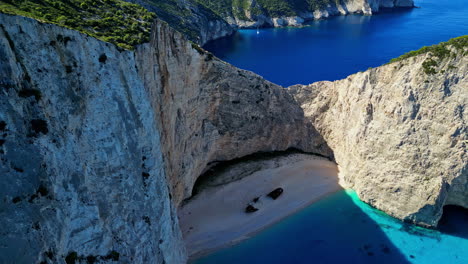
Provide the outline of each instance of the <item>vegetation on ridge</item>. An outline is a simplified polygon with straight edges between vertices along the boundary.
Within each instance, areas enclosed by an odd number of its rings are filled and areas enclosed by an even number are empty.
[[[0,12],[4,13],[29,17],[41,21],[55,24],[79,31],[107,42],[113,43],[125,49],[132,49],[134,45],[140,44],[149,41],[150,28],[155,15],[144,8],[138,5],[119,0],[16,0],[2,0],[0,3]]]
[[[430,52],[435,56],[441,59],[445,58],[446,56],[450,55],[450,51],[447,48],[447,46],[452,46],[457,49],[460,50],[468,47],[468,35],[464,35],[466,36],[462,36],[455,38],[449,40],[449,41],[430,46],[425,46],[418,50],[412,51],[409,52],[391,60],[390,63],[400,61],[412,57],[422,54]]]
[[[205,5],[219,15],[224,17],[233,15],[234,16],[241,19],[246,19],[245,12],[247,11],[254,15],[263,13],[272,17],[293,16],[308,11],[312,12],[316,10],[320,10],[325,8],[329,5],[339,5],[343,0],[256,0],[257,5],[251,6],[250,1],[246,0],[195,0]]]
[[[158,16],[158,18],[168,23],[172,27],[186,36],[191,40],[196,42],[200,42],[203,31],[209,29],[208,23],[212,21],[225,21],[210,9],[194,0],[123,0],[126,1],[141,5]]]
[[[418,50],[412,51],[391,60],[390,63],[397,62],[403,60],[422,54],[428,53],[430,52],[433,57],[425,60],[422,65],[425,73],[428,74],[434,74],[438,72],[435,69],[444,58],[455,55],[450,49],[448,49],[449,46],[462,51],[464,55],[468,54],[468,35],[463,36],[451,39],[449,41],[440,43],[432,46],[426,46]]]

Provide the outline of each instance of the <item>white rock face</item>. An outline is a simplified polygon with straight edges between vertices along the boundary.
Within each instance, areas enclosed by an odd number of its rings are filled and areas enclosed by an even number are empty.
[[[117,259],[123,263],[185,263],[186,257],[175,209],[183,199],[190,197],[194,183],[201,174],[217,162],[234,159],[258,152],[283,151],[291,147],[333,158],[332,148],[340,169],[342,182],[357,191],[363,200],[401,219],[424,225],[436,225],[445,204],[468,206],[467,132],[468,62],[466,52],[440,62],[435,75],[427,75],[421,65],[429,58],[427,54],[351,76],[344,80],[293,87],[288,91],[250,72],[241,70],[221,61],[185,40],[183,36],[162,23],[155,22],[150,43],[139,46],[135,51],[125,51],[74,31],[24,18],[0,14],[0,172],[2,176],[0,222],[0,262],[35,263],[62,263],[71,252],[77,252],[77,263],[85,263],[88,256],[95,256],[102,263]]]
[[[468,209],[468,158],[467,154],[468,78],[468,58],[466,51],[451,49],[455,57],[442,60],[438,63],[437,74],[431,75],[426,74],[422,65],[431,55],[426,54],[350,76],[346,79],[334,82],[320,82],[305,86],[293,86],[290,90],[303,108],[306,115],[333,150],[340,169],[340,179],[345,186],[355,189],[362,200],[400,219],[426,226],[435,226],[442,214],[442,207],[447,204],[463,206]]]
[[[192,189],[197,178],[216,162],[230,160],[258,152],[281,151],[294,148],[331,157],[331,152],[315,129],[308,124],[300,107],[284,88],[271,83],[250,72],[238,69],[207,54],[203,51],[194,49],[180,34],[158,23],[152,35],[151,45],[142,45],[136,53],[139,69],[153,69],[139,72],[146,88],[151,95],[154,114],[159,117],[162,146],[167,168],[166,172],[173,188],[173,196],[177,203],[192,195]]]
[[[332,4],[323,9],[312,12],[305,11],[300,13],[296,16],[288,17],[270,17],[264,9],[261,15],[252,15],[250,11],[246,9],[245,16],[250,20],[241,19],[229,16],[226,19],[228,23],[236,27],[245,28],[268,27],[302,26],[307,22],[313,20],[317,20],[327,18],[331,16],[352,14],[354,13],[358,13],[366,15],[371,15],[377,12],[382,8],[409,7],[413,7],[414,3],[413,0],[348,0],[346,1],[342,1],[341,4]],[[255,1],[251,1],[250,9],[254,6],[259,7],[259,6]],[[262,10],[261,5],[259,10]]]
[[[293,16],[295,17],[289,17],[273,18],[273,24],[275,27],[292,26],[300,26],[304,23],[304,19],[298,16]]]
[[[164,23],[155,22],[151,43],[139,46],[136,51],[125,51],[77,32],[22,17],[0,14],[0,162],[0,171],[2,175],[0,223],[0,262],[33,263],[64,263],[64,259],[76,252],[77,263],[86,263],[87,257],[94,256],[102,263],[116,261],[123,263],[185,263],[186,255],[175,210],[181,200],[190,196],[195,180],[215,162],[232,159],[261,151],[272,151],[296,148],[329,156],[331,152],[317,132],[306,120],[301,108],[285,89],[264,80],[253,73],[241,70],[221,61],[192,44]]]
[[[0,14],[0,120],[4,122],[2,137],[0,172],[2,176],[0,224],[0,263],[17,263],[64,263],[64,257],[75,251],[84,264],[87,256],[95,256],[104,263],[118,258],[120,263],[184,263],[186,256],[174,207],[169,198],[169,188],[165,176],[159,129],[154,113],[147,110],[152,107],[138,74],[134,52],[120,51],[112,45],[70,30],[24,18]],[[40,92],[41,99],[31,96]]]
[[[164,20],[172,27],[175,29],[186,33],[186,37],[195,42],[201,45],[203,45],[210,41],[231,35],[235,32],[234,28],[230,25],[221,17],[217,15],[211,10],[196,1],[190,0],[170,0],[172,7],[167,6],[165,7],[158,6],[158,1],[138,0],[125,0],[123,1],[135,3],[142,6],[150,11],[155,13],[159,19]]]

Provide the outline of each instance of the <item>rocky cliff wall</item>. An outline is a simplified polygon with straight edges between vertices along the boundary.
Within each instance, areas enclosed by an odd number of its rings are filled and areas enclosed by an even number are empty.
[[[134,263],[185,263],[186,255],[175,212],[180,201],[191,196],[192,187],[198,176],[212,164],[218,161],[228,160],[261,151],[285,150],[292,147],[331,156],[331,152],[317,132],[308,124],[300,107],[283,88],[268,82],[253,73],[240,70],[219,60],[188,41],[164,23],[155,21],[151,42],[137,47],[135,51],[127,51],[71,30],[21,17],[0,14],[0,170],[4,178],[1,189],[0,232],[0,262],[33,263],[63,263],[67,260],[82,264],[88,261]]]
[[[124,1],[135,3],[140,5],[152,12],[156,13],[159,19],[166,21],[170,26],[182,33],[191,40],[201,45],[203,45],[210,41],[230,35],[234,33],[234,29],[221,17],[217,15],[211,10],[193,0],[126,0]]]
[[[169,199],[169,187],[166,179],[159,135],[160,131],[146,93],[137,71],[134,53],[117,49],[112,45],[70,30],[24,18],[0,14],[0,128],[1,132],[0,167],[2,178],[0,210],[0,263],[65,263],[64,258],[75,259],[79,263],[94,259],[100,262],[118,260],[122,263],[184,263],[185,255],[175,210]]]
[[[343,80],[332,82],[320,82],[305,86],[294,86],[289,89],[302,106],[306,115],[333,150],[340,170],[341,181],[345,186],[355,189],[362,200],[394,216],[407,221],[434,227],[442,214],[443,206],[449,204],[462,206],[468,209],[468,164],[467,149],[468,59],[466,46],[458,50],[452,46],[449,52],[439,58],[428,53],[353,75]],[[439,53],[444,54],[445,50],[439,49]]]
[[[257,0],[248,0],[248,8],[240,10],[236,12],[228,13],[225,16],[226,21],[235,27],[246,28],[269,27],[301,26],[308,21],[327,18],[331,16],[352,14],[357,13],[367,15],[371,15],[378,12],[383,8],[414,7],[414,0],[358,0],[332,1],[324,6],[312,10],[307,6],[311,5],[306,1],[300,1],[296,2],[302,7],[289,7],[292,9],[289,13],[295,13],[295,15],[287,14],[281,15],[275,14],[271,14],[269,10]],[[292,4],[288,3],[284,6],[289,6]]]
[[[185,198],[190,197],[194,181],[211,165],[257,152],[295,148],[332,157],[330,146],[340,167],[342,183],[357,190],[363,200],[401,219],[432,226],[436,224],[446,204],[468,206],[467,161],[466,152],[467,52],[454,49],[443,59],[432,58],[425,54],[351,76],[344,80],[292,87],[289,91],[219,60],[190,42],[161,22],[155,21],[150,43],[138,46],[135,51],[126,51],[74,31],[24,18],[0,14],[0,170],[4,178],[1,189],[0,218],[0,262],[35,263],[64,263],[67,257],[81,264],[92,259],[101,262],[158,263],[185,263],[186,257],[174,208]]]
[[[332,153],[316,130],[305,120],[303,112],[300,107],[284,88],[264,80],[254,73],[238,69],[218,59],[187,42],[180,33],[171,30],[162,23],[155,23],[150,45],[143,45],[137,49],[136,56],[138,67],[145,70],[139,72],[152,101],[154,114],[158,116],[162,133],[161,138],[167,169],[168,179],[172,182],[174,199],[178,202],[191,196],[193,186],[198,176],[216,162],[230,160],[258,152],[282,151],[291,148],[295,148],[331,157]]]

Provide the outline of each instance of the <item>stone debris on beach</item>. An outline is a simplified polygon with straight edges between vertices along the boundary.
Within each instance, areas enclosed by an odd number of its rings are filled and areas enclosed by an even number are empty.
[[[283,188],[279,187],[281,188],[277,188],[268,194],[267,196],[270,197],[275,200],[283,193]]]
[[[245,211],[247,213],[252,213],[258,211],[259,209],[255,207],[254,206],[249,204],[246,208]]]

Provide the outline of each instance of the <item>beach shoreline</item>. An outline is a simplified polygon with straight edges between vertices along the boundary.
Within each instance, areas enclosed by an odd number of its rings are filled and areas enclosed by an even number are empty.
[[[325,197],[342,189],[338,182],[338,170],[336,164],[324,158],[306,154],[294,154],[283,157],[278,157],[253,163],[238,164],[216,176],[218,182],[224,178],[231,179],[240,173],[245,175],[239,179],[216,187],[207,187],[185,204],[178,210],[179,220],[190,261],[194,260],[239,243],[254,236],[260,232]],[[284,192],[276,199],[269,198],[267,194],[277,188],[283,188]],[[245,209],[249,204],[259,210],[251,213],[246,213]]]

